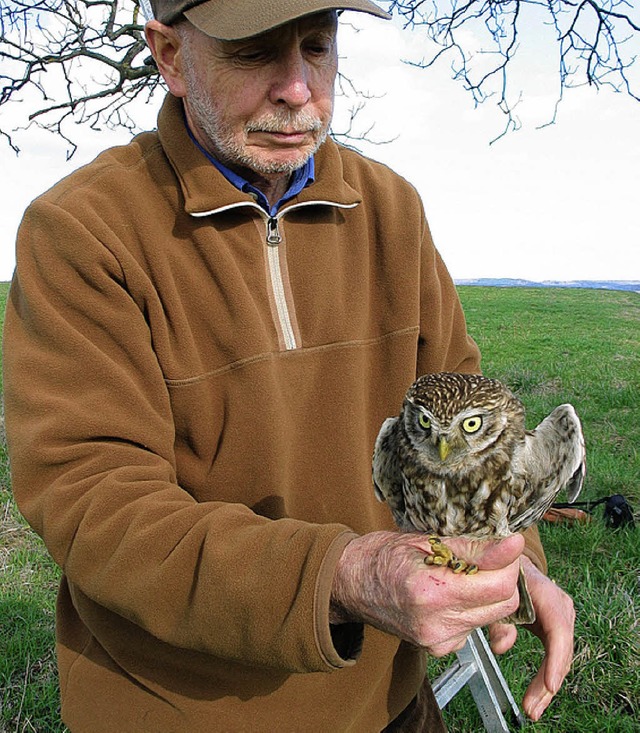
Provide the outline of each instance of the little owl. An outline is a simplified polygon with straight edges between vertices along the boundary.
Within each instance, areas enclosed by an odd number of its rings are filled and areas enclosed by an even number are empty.
[[[557,407],[532,431],[525,430],[525,414],[523,404],[499,381],[476,375],[441,373],[422,376],[409,388],[399,417],[385,419],[377,438],[373,459],[373,481],[377,498],[389,503],[395,522],[401,530],[427,532],[434,554],[426,556],[425,563],[448,565],[456,572],[474,573],[477,567],[455,557],[439,538],[463,536],[476,539],[502,538],[525,529],[540,519],[561,489],[566,486],[570,503],[579,496],[585,473],[585,446],[579,419],[570,403]],[[521,569],[519,582],[520,609],[507,620],[518,623],[533,623],[535,615]]]

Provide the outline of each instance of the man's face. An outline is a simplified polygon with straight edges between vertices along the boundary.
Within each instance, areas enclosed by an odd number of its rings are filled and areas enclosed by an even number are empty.
[[[202,145],[228,166],[250,170],[265,178],[281,177],[302,166],[325,139],[333,113],[334,84],[337,71],[336,18],[334,13],[320,13],[299,20],[261,35],[238,41],[221,41],[192,30],[182,50],[186,95],[183,100],[189,124]]]

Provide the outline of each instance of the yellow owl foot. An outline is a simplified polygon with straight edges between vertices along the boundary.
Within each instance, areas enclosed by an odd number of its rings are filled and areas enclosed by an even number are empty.
[[[478,567],[474,564],[470,564],[454,555],[453,551],[443,543],[439,537],[430,535],[427,539],[430,544],[434,554],[426,556],[424,562],[429,565],[449,567],[456,573],[474,574],[478,572]]]

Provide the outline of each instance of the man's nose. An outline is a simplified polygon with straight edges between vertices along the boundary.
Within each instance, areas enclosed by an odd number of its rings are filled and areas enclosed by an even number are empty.
[[[308,62],[299,48],[294,48],[282,56],[275,70],[276,76],[270,90],[270,101],[274,104],[279,105],[284,104],[293,109],[302,107],[309,102],[312,95],[310,84],[310,78],[312,71]]]

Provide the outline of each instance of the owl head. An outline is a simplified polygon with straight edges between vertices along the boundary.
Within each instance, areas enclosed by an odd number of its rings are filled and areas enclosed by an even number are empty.
[[[518,441],[524,439],[524,408],[518,399],[500,382],[477,375],[451,373],[428,374],[418,379],[409,390],[404,401],[402,420],[405,435],[423,463],[435,471],[443,474],[466,467],[476,466],[483,458],[496,455],[496,448],[500,446],[510,454]]]

